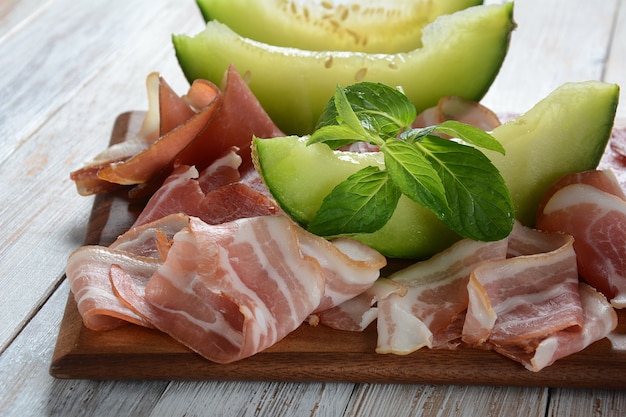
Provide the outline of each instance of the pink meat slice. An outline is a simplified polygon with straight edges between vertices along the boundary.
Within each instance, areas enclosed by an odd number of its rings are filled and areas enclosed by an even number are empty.
[[[559,359],[581,351],[594,342],[604,338],[615,329],[618,323],[617,315],[614,309],[603,295],[587,284],[579,283],[579,293],[584,314],[582,325],[574,329],[567,329],[559,331],[545,338],[536,341],[536,346],[532,349],[522,346],[513,346],[509,345],[496,348],[499,353],[504,355],[523,364],[530,371],[537,372],[552,364]]]
[[[135,227],[152,222],[170,214],[181,213],[197,217],[210,224],[216,224],[228,222],[239,218],[266,215],[273,215],[281,212],[277,205],[266,194],[259,192],[248,186],[238,182],[240,177],[238,169],[242,161],[236,149],[232,149],[223,156],[212,163],[199,174],[194,166],[179,165],[167,178],[157,191],[153,194],[133,225]]]
[[[394,294],[405,295],[407,291],[407,286],[386,278],[379,278],[374,284],[361,293],[335,306],[320,312],[316,315],[317,320],[322,324],[335,329],[347,331],[364,331],[378,316],[378,309],[376,306],[378,302]]]
[[[469,295],[469,303],[463,331],[463,342],[474,345],[488,343],[499,346],[523,343],[528,340],[545,336],[572,326],[581,326],[583,321],[583,313],[578,292],[578,274],[572,236],[559,234],[557,240],[552,241],[556,247],[546,252],[484,262],[473,270],[467,287]]]
[[[160,260],[136,255],[99,246],[83,246],[72,253],[68,259],[66,274],[79,312],[86,328],[100,331],[113,329],[128,323],[131,323],[146,327],[152,327],[152,325],[115,295],[110,280],[111,267],[115,266],[135,276],[145,278],[151,276],[160,264]]]
[[[189,226],[175,235],[166,261],[155,273],[145,288],[145,299],[155,308],[149,322],[213,362],[226,363],[248,357],[274,344],[300,325],[320,303],[324,289],[324,275],[318,262],[300,253],[295,225],[284,216],[265,216],[243,219],[220,225],[209,225],[196,218],[190,218]]]
[[[301,251],[306,256],[316,259],[322,268],[325,278],[325,285],[323,297],[319,305],[314,309],[313,314],[332,308],[362,293],[372,286],[380,275],[380,270],[386,265],[387,261],[385,257],[375,250],[355,240],[342,238],[333,240],[332,242],[310,233],[301,228],[296,228]]]
[[[605,295],[617,309],[626,307],[626,200],[595,186],[584,183],[573,183],[555,191],[537,218],[537,227],[549,231],[559,231],[570,234],[574,237],[574,249],[577,255],[579,273],[587,282]]]
[[[492,242],[480,242],[463,239],[444,251],[425,261],[419,262],[391,275],[389,279],[407,286],[407,295],[394,294],[378,301],[378,339],[377,352],[403,354],[412,352],[422,347],[450,347],[459,343],[461,336],[457,319],[463,317],[468,305],[467,283],[471,272],[476,265],[487,260],[506,257],[507,240]],[[450,334],[451,327],[459,330],[456,334]]]

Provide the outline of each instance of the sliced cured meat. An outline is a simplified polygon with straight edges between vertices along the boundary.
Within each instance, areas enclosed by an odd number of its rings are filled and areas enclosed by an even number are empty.
[[[134,223],[135,227],[174,213],[184,213],[190,215],[199,215],[201,202],[205,199],[207,193],[221,186],[237,181],[239,177],[238,168],[241,162],[241,158],[236,153],[234,149],[215,161],[200,174],[194,166],[188,166],[184,165],[176,167],[163,183],[150,198],[146,205]]]
[[[507,257],[513,257],[539,254],[552,251],[557,249],[568,242],[569,238],[565,237],[560,233],[552,233],[524,226],[520,222],[516,221],[512,230],[508,238]]]
[[[208,193],[200,203],[197,217],[210,224],[217,224],[229,222],[240,218],[282,214],[282,211],[275,202],[264,194],[258,192],[243,184],[238,182],[226,185]]]
[[[347,331],[364,331],[378,316],[378,308],[375,306],[378,301],[386,298],[394,294],[405,295],[408,289],[404,285],[386,278],[379,278],[374,284],[360,294],[336,306],[317,313],[319,323],[335,329]]]
[[[95,156],[93,160],[81,168],[70,173],[70,179],[75,183],[78,193],[84,196],[108,192],[119,189],[120,185],[99,178],[97,174],[102,169],[114,163],[120,163],[148,148],[159,136],[159,82],[160,78],[158,73],[150,73],[146,79],[146,83],[148,102],[148,110],[144,117],[140,130],[134,135],[124,138],[113,138],[120,141],[110,146],[106,150]]]
[[[181,213],[176,213],[161,218],[155,221],[131,228],[126,232],[117,238],[108,248],[128,253],[134,255],[159,259],[165,259],[165,254],[169,249],[170,242],[174,235],[188,225],[188,216]]]
[[[617,309],[626,307],[626,201],[591,185],[574,183],[561,188],[552,195],[537,218],[537,227],[549,231],[559,231],[570,234],[575,238],[574,246],[577,256],[579,273],[586,281],[605,295]]]
[[[131,192],[134,197],[153,191],[178,165],[195,166],[200,172],[234,146],[238,148],[243,158],[243,165],[248,166],[251,159],[250,148],[252,137],[274,137],[283,135],[266,113],[233,66],[225,72],[223,91],[213,84],[205,80],[195,80],[185,96],[179,97],[157,73],[149,74],[147,81],[149,101],[149,109],[140,132],[134,138],[112,146],[96,157],[93,162],[71,173],[70,177],[75,183],[80,194],[86,195],[114,190],[123,185],[132,185],[136,186]]]
[[[605,337],[616,328],[618,321],[616,312],[604,296],[586,283],[579,283],[579,293],[584,314],[582,326],[578,328],[562,330],[536,342],[536,346],[531,351],[520,346],[503,346],[495,349],[500,353],[523,364],[530,371],[537,372],[552,364],[557,360],[581,351],[594,342]]]
[[[416,263],[391,275],[390,279],[407,286],[407,292],[405,296],[393,295],[378,301],[378,339],[377,352],[405,354],[425,346],[433,348],[450,346],[459,343],[461,336],[460,332],[451,336],[450,329],[458,326],[457,319],[464,314],[468,304],[467,283],[473,268],[478,264],[487,260],[506,258],[507,240],[492,242],[480,242],[463,239],[444,251],[427,260]],[[398,332],[412,334],[409,345],[406,336]]]
[[[285,136],[269,117],[238,72],[232,64],[226,71],[222,102],[216,116],[197,139],[191,143],[177,156],[178,164],[194,165],[200,170],[204,169],[214,158],[233,146],[238,148],[243,161],[242,166],[251,165],[251,157],[250,148],[253,136],[265,138]]]
[[[621,126],[613,128],[609,142],[609,145],[606,149],[598,165],[598,169],[603,170],[612,170],[617,178],[618,182],[622,188],[626,189],[626,127]]]
[[[219,224],[246,217],[254,217],[264,215],[274,215],[282,212],[272,199],[237,181],[239,177],[238,167],[241,161],[234,149],[208,167],[200,174],[191,166],[180,166],[176,168],[152,196],[134,223],[133,228],[151,222],[170,214],[180,213],[201,218],[205,222],[211,224]]]
[[[324,276],[318,262],[301,254],[298,247],[298,239],[294,224],[284,216],[265,216],[240,220],[220,225],[209,225],[195,218],[190,218],[189,227],[176,234],[166,261],[155,273],[145,289],[146,300],[156,308],[156,314],[149,319],[157,327],[212,361],[226,363],[247,357],[274,344],[300,325],[320,303],[324,288]]]
[[[487,342],[497,346],[518,344],[574,326],[581,326],[583,321],[583,313],[578,292],[578,274],[572,236],[559,234],[560,241],[550,240],[558,246],[549,252],[504,259],[495,259],[481,263],[472,272],[468,286],[469,300],[466,319],[463,328],[463,342],[474,345],[479,345]]]
[[[176,94],[163,77],[159,77],[159,94],[158,98],[159,120],[159,136],[162,137],[178,127],[194,116],[195,111],[191,108],[189,103],[183,98]],[[198,90],[191,88],[190,93],[196,92]],[[205,107],[202,102],[198,108]],[[208,98],[212,100],[210,97],[206,97],[202,94],[203,98]]]
[[[586,184],[625,200],[626,200],[626,195],[618,181],[614,171],[611,169],[606,169],[602,170],[590,170],[577,173],[566,174],[550,187],[543,196],[537,211],[538,216],[542,213],[546,204],[557,191],[569,185],[576,184]]]
[[[106,181],[123,185],[132,185],[145,183],[165,169],[172,166],[175,157],[193,141],[206,127],[220,106],[222,95],[217,86],[205,80],[195,80],[190,88],[195,96],[203,96],[202,108],[183,124],[178,126],[161,136],[146,149],[134,155],[123,162],[112,164],[101,169],[98,173],[99,178]]]
[[[372,286],[380,275],[380,271],[386,264],[386,258],[375,250],[357,241],[349,239],[335,239],[332,243],[301,228],[296,229],[299,241],[300,249],[304,255],[316,259],[322,268],[325,278],[325,287],[322,300],[312,313],[317,313],[334,307],[360,294]]]
[[[128,323],[132,323],[146,327],[151,327],[151,324],[115,296],[110,280],[111,267],[115,265],[119,268],[137,277],[150,277],[160,264],[160,259],[137,256],[124,252],[98,246],[85,246],[76,250],[69,256],[66,269],[66,274],[80,314],[86,327],[92,330],[109,330]]]

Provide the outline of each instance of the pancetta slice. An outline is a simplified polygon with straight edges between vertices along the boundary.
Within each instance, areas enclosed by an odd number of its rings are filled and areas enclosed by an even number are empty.
[[[316,314],[319,323],[335,329],[347,331],[364,331],[378,316],[378,309],[376,306],[377,302],[394,294],[405,295],[408,289],[404,285],[386,278],[379,278],[374,284],[361,293],[348,300],[328,309],[321,311]]]
[[[313,314],[332,308],[362,293],[373,285],[380,275],[380,271],[387,263],[386,258],[375,250],[355,240],[342,238],[329,241],[307,232],[301,228],[296,228],[301,250],[304,255],[316,259],[320,264],[325,276],[325,287],[323,297],[319,305],[314,309]]]
[[[465,314],[468,304],[467,282],[472,269],[479,263],[496,258],[506,257],[507,239],[494,242],[480,242],[464,239],[427,260],[416,263],[391,275],[390,279],[407,286],[407,292],[405,296],[393,295],[378,301],[378,339],[377,352],[386,353],[406,354],[425,346],[433,348],[452,346],[460,341],[461,334],[450,335],[450,328],[455,327],[460,330],[457,319]],[[411,339],[407,341],[406,336],[398,333],[411,333]]]
[[[69,256],[66,269],[66,274],[80,314],[86,327],[93,330],[109,330],[128,323],[132,323],[146,327],[152,327],[152,325],[115,295],[110,280],[111,267],[115,266],[129,274],[143,278],[150,277],[161,263],[159,259],[140,256],[99,246],[83,246],[75,251]]]
[[[521,363],[530,371],[537,372],[562,358],[581,351],[594,342],[604,338],[615,329],[618,323],[617,314],[604,295],[585,283],[579,283],[579,292],[584,315],[584,319],[581,327],[559,331],[540,340],[536,341],[536,346],[532,349],[526,349],[522,346],[514,346],[508,345],[495,348],[497,352]]]
[[[578,292],[578,274],[572,236],[559,234],[557,240],[550,238],[549,242],[557,245],[552,251],[503,259],[495,259],[481,263],[472,272],[468,286],[469,302],[466,319],[463,328],[463,342],[474,345],[479,345],[487,342],[497,346],[518,344],[574,326],[581,326],[583,322],[583,313]],[[543,236],[537,230],[536,234]]]
[[[557,190],[546,203],[542,211],[537,217],[537,227],[549,231],[560,231],[571,234],[575,239],[574,246],[577,256],[579,273],[586,281],[606,296],[616,308],[626,308],[626,201],[611,192],[607,192],[597,186],[584,183],[573,183]],[[604,174],[598,171],[597,175],[604,178]]]
[[[109,248],[135,255],[160,259],[164,259],[166,253],[169,249],[170,242],[174,235],[188,225],[188,216],[181,213],[175,213],[136,227],[132,227],[126,232],[117,238],[109,247]]]
[[[196,218],[191,217],[187,228],[176,234],[166,260],[157,270],[145,288],[145,298],[156,310],[150,320],[155,326],[212,361],[226,363],[248,357],[274,344],[300,325],[320,303],[324,289],[324,275],[318,262],[301,254],[294,223],[283,216],[264,216],[244,219],[220,225],[209,225]]]

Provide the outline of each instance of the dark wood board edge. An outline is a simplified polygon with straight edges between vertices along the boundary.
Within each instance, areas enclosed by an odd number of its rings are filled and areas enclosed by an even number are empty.
[[[218,364],[208,361],[163,333],[133,325],[106,332],[94,332],[84,327],[73,297],[69,294],[49,371],[53,377],[64,379],[125,380],[224,380],[329,382],[407,383],[466,385],[522,386],[626,389],[626,312],[618,311],[619,325],[609,338],[598,341],[583,351],[563,359],[537,373],[526,370],[520,364],[491,351],[465,349],[453,351],[424,349],[405,356],[375,354],[376,332],[374,325],[362,333],[343,332],[323,327],[312,327],[306,324],[273,347],[246,359],[230,364]],[[121,192],[96,196],[84,244],[108,244],[131,224],[138,212]],[[118,116],[112,135],[114,142],[139,129],[137,113],[128,112]]]

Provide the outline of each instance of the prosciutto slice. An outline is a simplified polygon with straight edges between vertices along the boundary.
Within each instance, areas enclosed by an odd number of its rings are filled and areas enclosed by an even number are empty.
[[[272,345],[299,326],[320,303],[324,290],[324,275],[318,262],[300,253],[295,225],[284,216],[265,216],[240,220],[220,225],[209,225],[191,216],[187,228],[176,234],[166,261],[154,274],[145,288],[145,298],[154,308],[149,320],[157,327],[212,361],[226,363],[245,358]]]
[[[615,329],[618,323],[617,315],[614,309],[603,295],[587,284],[579,282],[579,291],[582,308],[584,313],[582,325],[578,328],[561,330],[543,339],[537,340],[534,349],[526,349],[522,346],[514,346],[508,345],[495,348],[497,352],[521,363],[530,371],[537,372],[552,364],[560,359],[583,350],[594,342],[602,339]]]
[[[70,178],[74,181],[80,194],[87,195],[110,191],[125,185],[134,185],[133,195],[138,196],[155,190],[177,165],[195,166],[200,172],[232,147],[238,147],[246,166],[251,159],[250,144],[253,136],[264,137],[284,136],[260,105],[235,68],[231,66],[225,74],[222,90],[206,80],[195,80],[184,97],[177,96],[162,78],[155,73],[149,75],[147,80],[149,103],[149,108],[140,132],[135,136],[119,144],[113,145],[90,163],[70,174]]]
[[[134,227],[151,222],[167,215],[177,213],[182,213],[200,218],[207,223],[214,224],[224,223],[240,218],[264,215],[273,215],[281,213],[279,207],[267,195],[238,182],[240,177],[238,169],[242,160],[233,148],[223,156],[215,161],[200,174],[194,166],[179,166],[168,177],[163,184],[152,196],[133,225]]]
[[[325,285],[323,297],[318,306],[313,310],[313,314],[325,311],[338,305],[362,293],[371,287],[380,275],[380,271],[386,264],[386,258],[375,250],[357,241],[350,239],[336,239],[331,242],[307,232],[301,228],[296,228],[301,251],[306,256],[312,257],[318,261],[323,271],[325,278]]]
[[[444,251],[425,261],[419,262],[393,274],[388,278],[407,287],[406,295],[393,294],[378,301],[378,337],[377,352],[384,353],[406,354],[424,347],[453,347],[459,344],[461,336],[457,319],[464,316],[468,303],[467,283],[472,270],[478,263],[495,258],[502,258],[506,257],[507,239],[494,242],[480,242],[464,239]],[[451,328],[458,329],[457,333],[450,332]]]
[[[109,248],[98,246],[85,246],[78,249],[71,254],[68,260],[66,272],[75,301],[86,328],[99,331],[110,330],[131,323],[146,327],[153,327],[150,323],[137,313],[114,294],[109,275],[113,266],[126,271],[137,277],[146,278],[151,276],[160,264],[158,259],[149,257],[135,256],[126,252],[113,250]]]
[[[555,248],[549,252],[492,260],[482,263],[472,271],[468,285],[469,301],[466,318],[463,328],[463,341],[469,344],[479,345],[487,342],[496,346],[518,344],[574,326],[581,326],[583,322],[583,313],[578,292],[578,275],[572,237],[567,235],[558,235]]]
[[[378,309],[376,306],[378,302],[394,294],[405,295],[408,288],[404,285],[386,278],[378,278],[373,285],[361,293],[337,305],[319,312],[316,316],[319,323],[335,329],[347,331],[364,331],[378,316]]]
[[[587,180],[581,181],[577,178],[567,178],[555,186],[537,219],[537,227],[543,230],[560,231],[571,234],[575,238],[574,246],[577,256],[580,275],[590,284],[604,294],[616,308],[626,308],[626,204],[616,179],[612,186],[597,185],[615,177],[601,171],[591,171],[586,174]],[[596,177],[597,181],[589,180]]]
[[[109,330],[130,323],[146,327],[153,327],[145,317],[137,312],[135,307],[117,296],[111,281],[116,278],[130,276],[139,286],[140,292],[166,256],[173,236],[188,224],[188,217],[180,214],[176,214],[162,218],[155,222],[131,229],[120,237],[108,247],[98,246],[84,246],[74,251],[67,259],[66,274],[80,314],[86,327],[93,330]]]

